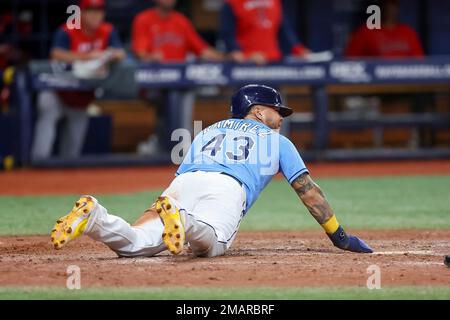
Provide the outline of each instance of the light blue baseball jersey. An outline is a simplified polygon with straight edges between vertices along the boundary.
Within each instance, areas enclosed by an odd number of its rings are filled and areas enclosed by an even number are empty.
[[[289,139],[271,129],[262,123],[253,120],[233,119],[228,119],[216,123],[206,128],[197,135],[182,163],[177,170],[176,175],[194,171],[221,172],[230,175],[238,180],[244,185],[246,192],[246,211],[250,208],[274,175],[281,171],[289,183],[293,182],[298,176],[308,171],[297,149]]]

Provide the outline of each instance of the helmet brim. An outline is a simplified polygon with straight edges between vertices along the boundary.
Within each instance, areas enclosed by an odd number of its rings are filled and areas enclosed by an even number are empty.
[[[283,106],[279,106],[279,111],[278,111],[280,115],[284,118],[289,116],[292,115],[293,111],[294,110],[290,108],[282,105]]]
[[[279,108],[278,113],[284,118],[289,116],[292,115],[293,111],[291,108],[281,104],[274,105],[270,104],[259,103],[255,103],[251,106],[260,105],[273,108]],[[239,115],[232,114],[233,118],[244,118],[246,115],[246,114],[241,116]],[[247,112],[247,115],[250,109],[252,108],[249,108]]]
[[[281,104],[277,104],[279,105],[266,105],[266,106],[274,108],[279,108],[278,113],[284,118],[289,116],[292,115],[293,111],[291,108]],[[262,105],[264,105],[263,103]]]

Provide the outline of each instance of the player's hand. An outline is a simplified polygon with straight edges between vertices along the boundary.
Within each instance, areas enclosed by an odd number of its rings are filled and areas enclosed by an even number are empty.
[[[332,234],[327,234],[335,246],[343,250],[360,253],[372,253],[373,251],[371,247],[367,245],[364,241],[355,236],[348,236],[340,225],[339,228]]]
[[[107,51],[110,52],[110,60],[113,61],[118,61],[123,60],[126,56],[125,50],[116,48],[112,48]]]
[[[218,51],[212,48],[206,48],[201,54],[200,58],[207,61],[218,62],[222,61],[224,58],[222,54]]]
[[[266,56],[263,53],[259,52],[255,52],[249,56],[248,60],[258,65],[263,65],[267,64],[268,60],[267,62]]]
[[[150,53],[142,52],[137,52],[136,54],[140,60],[141,61],[145,63],[159,63],[163,61],[164,60],[164,56],[162,52],[160,51],[154,51]]]
[[[101,50],[95,50],[90,52],[89,52],[81,56],[81,60],[93,60],[98,59],[105,55],[105,51]]]
[[[234,51],[229,54],[231,60],[236,63],[244,63],[246,60],[246,58],[243,52],[241,51]]]

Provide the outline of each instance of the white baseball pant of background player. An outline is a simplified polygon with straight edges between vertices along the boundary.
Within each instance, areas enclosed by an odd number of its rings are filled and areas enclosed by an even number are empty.
[[[172,204],[180,208],[180,213],[184,218],[186,239],[195,255],[205,257],[212,257],[224,254],[231,245],[235,237],[241,221],[245,207],[246,196],[245,189],[235,179],[217,172],[207,172],[197,171],[182,174],[176,177],[162,195],[168,196]],[[162,240],[163,225],[159,217],[146,221],[143,225],[132,226],[120,217],[108,214],[107,210],[95,200],[96,204],[93,209],[84,233],[94,239],[103,242],[120,256],[125,257],[152,256],[168,249]]]
[[[57,123],[62,118],[66,119],[66,123],[61,134],[59,150],[59,155],[63,157],[76,157],[80,156],[88,127],[89,119],[87,112],[83,109],[79,109],[66,105],[58,96],[54,91],[44,91],[39,94],[37,102],[38,110],[38,118],[36,123],[34,140],[31,153],[33,160],[41,159],[50,157],[57,132]]]

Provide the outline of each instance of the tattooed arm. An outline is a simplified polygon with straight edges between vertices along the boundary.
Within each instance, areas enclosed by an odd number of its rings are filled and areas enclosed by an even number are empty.
[[[307,208],[310,213],[326,232],[328,236],[335,246],[341,249],[356,252],[370,253],[373,252],[370,247],[357,237],[347,235],[343,229],[339,224],[333,211],[324,194],[320,188],[312,179],[308,173],[302,174],[293,181],[291,185],[298,195],[303,203]]]
[[[334,213],[327,200],[326,199],[324,194],[320,188],[312,179],[308,173],[304,173],[297,178],[292,182],[292,186],[298,195],[313,217],[315,218],[318,223],[322,225],[328,221],[332,216],[333,218]]]

